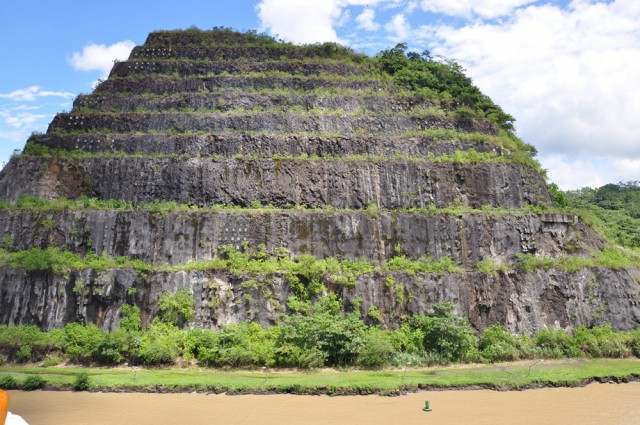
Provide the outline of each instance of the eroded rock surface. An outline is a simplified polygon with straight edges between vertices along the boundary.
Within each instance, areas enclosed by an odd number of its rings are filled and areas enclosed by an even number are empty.
[[[452,301],[477,330],[500,322],[512,331],[531,333],[547,327],[565,328],[610,323],[616,330],[640,327],[639,270],[586,267],[572,272],[561,267],[515,268],[523,256],[560,260],[569,256],[588,257],[607,246],[578,216],[545,212],[551,201],[544,179],[521,144],[489,119],[466,115],[455,101],[445,103],[401,89],[382,76],[373,61],[356,54],[335,55],[320,48],[253,44],[250,34],[171,31],[150,34],[145,45],[134,48],[129,60],[115,64],[110,76],[92,94],[78,96],[71,112],[56,115],[45,134],[31,136],[24,154],[15,157],[0,173],[0,241],[7,254],[54,247],[81,256],[93,254],[143,261],[150,270],[129,267],[61,272],[6,262],[0,266],[0,324],[35,324],[47,330],[77,320],[96,323],[105,329],[118,328],[120,307],[126,303],[140,306],[146,324],[157,314],[160,295],[188,288],[197,300],[194,326],[214,327],[251,319],[268,326],[288,311],[287,299],[293,291],[284,271],[266,275],[187,267],[190,262],[213,259],[227,246],[240,250],[262,246],[271,254],[285,247],[291,255],[368,261],[377,267],[401,254],[407,258],[451,259],[458,271],[428,274],[379,267],[345,283],[330,275],[321,278],[325,289],[341,297],[344,311],[360,308],[366,321],[394,329],[405,316],[428,313],[435,302]],[[47,201],[85,197],[129,202],[131,206],[67,208]],[[508,265],[493,271],[479,270],[482,261]],[[373,305],[380,313],[380,319],[365,316]],[[33,196],[45,201],[22,206]]]

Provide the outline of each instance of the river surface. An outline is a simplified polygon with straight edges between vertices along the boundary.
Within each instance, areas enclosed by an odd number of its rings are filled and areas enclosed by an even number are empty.
[[[276,424],[280,425],[303,424],[422,424],[494,424],[576,424],[587,425],[640,424],[640,383],[623,384],[593,384],[580,388],[554,388],[501,392],[487,390],[422,392],[398,397],[366,396],[335,396],[257,395],[234,396],[197,394],[85,393],[38,391],[33,392],[11,391],[10,411],[21,416],[31,425],[78,425],[127,424],[144,425],[183,424],[188,425],[211,424]],[[432,412],[422,411],[426,399],[430,401]]]

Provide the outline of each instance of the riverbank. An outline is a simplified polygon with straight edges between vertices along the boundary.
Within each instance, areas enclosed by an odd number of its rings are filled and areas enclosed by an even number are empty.
[[[369,394],[396,395],[423,390],[472,389],[513,390],[547,387],[571,387],[582,386],[592,382],[625,382],[640,381],[640,358],[627,359],[574,359],[527,361],[493,364],[473,364],[413,369],[359,370],[342,370],[326,369],[310,371],[296,371],[272,369],[242,370],[224,370],[193,367],[171,368],[149,368],[129,367],[107,368],[83,368],[67,366],[44,367],[30,366],[0,366],[0,376],[12,376],[20,384],[29,376],[39,376],[45,380],[44,390],[72,390],[75,379],[82,373],[87,373],[90,391],[115,392],[173,393],[186,392],[245,394],[365,395]]]

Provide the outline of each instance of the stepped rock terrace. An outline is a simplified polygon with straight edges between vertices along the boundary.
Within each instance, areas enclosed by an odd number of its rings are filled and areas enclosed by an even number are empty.
[[[123,62],[116,63],[108,77],[92,93],[78,96],[71,112],[56,115],[45,134],[33,134],[22,154],[16,155],[0,173],[0,286],[1,324],[30,323],[49,329],[79,319],[109,329],[118,328],[122,304],[139,305],[145,324],[157,315],[160,295],[186,289],[194,295],[196,312],[193,325],[213,328],[250,319],[268,326],[292,311],[291,297],[310,303],[330,293],[338,294],[344,312],[359,310],[366,321],[394,329],[404,317],[428,312],[434,303],[452,300],[477,330],[501,322],[511,330],[531,333],[546,327],[571,328],[580,324],[610,323],[617,329],[640,327],[638,268],[626,259],[613,265],[609,258],[619,254],[577,216],[554,211],[543,173],[530,151],[495,115],[496,106],[483,96],[484,110],[469,100],[470,79],[464,96],[442,89],[457,75],[446,66],[433,87],[409,88],[382,67],[381,61],[333,44],[297,46],[252,33],[218,31],[156,31]],[[241,268],[227,264],[229,252],[252,253],[260,247],[264,252]],[[324,265],[326,271],[310,278],[304,261]],[[373,306],[382,314],[378,319],[367,315]],[[36,265],[24,260],[31,255],[43,260]],[[291,287],[294,279],[305,289]]]

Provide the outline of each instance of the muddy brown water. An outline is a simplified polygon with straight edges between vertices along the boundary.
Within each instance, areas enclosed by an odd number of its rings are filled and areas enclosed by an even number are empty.
[[[21,416],[31,425],[72,425],[133,424],[138,425],[183,424],[188,425],[211,424],[286,424],[456,424],[578,424],[585,425],[640,424],[640,383],[622,384],[593,384],[579,388],[554,388],[507,392],[499,392],[487,390],[422,392],[398,397],[366,396],[337,396],[255,395],[234,396],[197,394],[85,393],[37,391],[33,392],[11,391],[10,411]],[[425,399],[429,400],[433,410],[429,412],[422,411]]]

